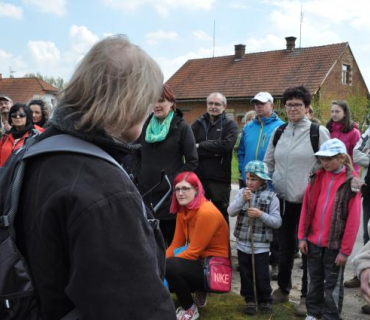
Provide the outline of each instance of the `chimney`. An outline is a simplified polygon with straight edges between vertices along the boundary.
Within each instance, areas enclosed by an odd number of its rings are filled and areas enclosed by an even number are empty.
[[[238,44],[236,45],[235,46],[235,59],[233,60],[240,60],[245,54],[245,48],[246,46],[242,44]]]
[[[289,51],[293,51],[295,48],[295,42],[297,38],[292,36],[291,37],[287,37],[285,38],[286,40],[286,49]]]

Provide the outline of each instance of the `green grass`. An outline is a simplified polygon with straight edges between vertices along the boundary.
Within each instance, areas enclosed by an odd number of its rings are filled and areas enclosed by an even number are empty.
[[[233,153],[232,164],[232,179],[231,177],[232,183],[238,183],[239,174],[238,163],[237,157]]]
[[[294,315],[294,309],[293,305],[289,303],[279,304],[273,306],[273,314],[266,315],[257,313],[255,316],[249,316],[244,313],[244,309],[245,303],[242,297],[233,293],[229,293],[227,294],[211,294],[208,298],[207,305],[203,308],[198,308],[200,315],[199,319],[204,320],[243,320],[247,319],[260,320],[279,320],[300,319]],[[176,306],[177,302],[175,297],[173,294]]]

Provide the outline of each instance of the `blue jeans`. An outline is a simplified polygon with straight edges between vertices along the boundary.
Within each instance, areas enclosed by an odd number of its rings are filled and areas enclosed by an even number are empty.
[[[363,197],[363,203],[362,201],[363,211],[363,240],[365,245],[369,240],[369,236],[367,226],[368,226],[368,222],[370,218],[370,197]]]

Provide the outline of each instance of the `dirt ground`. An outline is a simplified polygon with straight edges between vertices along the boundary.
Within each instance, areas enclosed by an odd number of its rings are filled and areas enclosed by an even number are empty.
[[[370,315],[362,314],[361,308],[366,302],[362,297],[359,288],[349,289],[345,288],[344,301],[343,305],[342,318],[344,320],[370,320]],[[292,282],[294,284],[290,294],[290,301],[294,304],[298,305],[300,299],[300,295],[302,271],[299,267],[300,261],[302,259],[295,259]],[[352,256],[349,257],[347,266],[345,270],[345,280],[351,279],[354,275],[351,261],[353,257],[359,250],[362,246],[362,223],[358,234]],[[230,234],[232,254],[234,265],[237,260],[237,255],[235,247],[235,238],[233,235],[233,231],[236,219],[235,217],[230,219]],[[238,294],[240,293],[240,274],[235,270],[233,270],[232,291]],[[231,200],[236,193],[237,186],[233,186],[231,196]],[[277,281],[272,281],[273,290],[277,288]],[[305,319],[299,317],[296,319]]]

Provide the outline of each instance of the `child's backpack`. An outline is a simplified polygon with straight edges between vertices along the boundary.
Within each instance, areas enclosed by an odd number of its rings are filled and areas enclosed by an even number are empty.
[[[39,135],[35,135],[26,141],[23,147],[10,157],[4,167],[0,168],[0,320],[41,320],[35,288],[27,262],[17,248],[15,240],[16,236],[14,226],[14,222],[18,207],[18,203],[27,162],[29,158],[45,153],[62,152],[70,152],[88,155],[100,158],[119,168],[126,174],[125,170],[111,156],[96,145],[66,134],[60,134],[41,140]],[[159,221],[152,217],[143,204],[143,213],[153,229],[157,247],[157,259],[160,276],[163,281],[165,269],[165,244],[159,228]],[[62,320],[79,320],[79,312],[75,309]]]
[[[318,152],[319,150],[319,129],[320,125],[316,123],[312,122],[311,121],[310,132],[310,139],[311,143],[314,153]],[[281,125],[276,129],[276,130],[273,141],[273,145],[275,148],[282,134],[286,128],[288,124],[289,123],[285,123]]]

